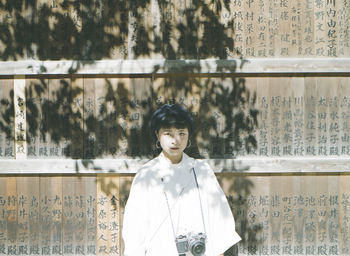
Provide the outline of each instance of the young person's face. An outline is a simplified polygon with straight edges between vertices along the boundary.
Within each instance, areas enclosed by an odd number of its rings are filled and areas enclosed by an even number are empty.
[[[182,158],[182,154],[187,145],[189,133],[188,128],[184,128],[180,129],[176,128],[160,128],[158,134],[158,138],[160,142],[161,147],[164,154],[173,164],[178,163],[180,162]]]

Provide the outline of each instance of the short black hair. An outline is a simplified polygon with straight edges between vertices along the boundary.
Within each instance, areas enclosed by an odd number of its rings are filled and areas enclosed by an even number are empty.
[[[160,128],[169,128],[174,127],[179,129],[184,128],[188,128],[189,136],[191,136],[193,132],[194,128],[194,122],[191,114],[180,105],[178,104],[165,104],[161,107],[155,111],[151,119],[151,134],[153,139],[157,140],[156,132],[157,134]]]

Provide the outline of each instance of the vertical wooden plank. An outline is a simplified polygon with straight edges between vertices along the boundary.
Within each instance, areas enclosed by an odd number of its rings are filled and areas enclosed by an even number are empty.
[[[338,57],[346,57],[350,56],[349,34],[349,27],[348,25],[350,21],[349,19],[350,15],[350,8],[349,8],[347,3],[345,2],[338,2],[336,6],[337,6],[337,18],[338,38],[337,36],[338,42],[337,41],[338,47]]]
[[[121,240],[119,228],[120,228],[119,217],[120,211],[119,202],[120,204],[119,195],[119,176],[112,177],[112,176],[99,175],[97,181],[97,196],[98,194],[97,203],[97,249],[98,255],[106,255],[111,254],[116,255],[120,255],[120,244]]]
[[[63,253],[62,243],[63,239],[63,234],[62,230],[63,220],[62,222],[63,214],[62,196],[63,192],[62,177],[60,176],[50,177],[50,189],[49,198],[51,201],[51,211],[52,209],[51,218],[52,225],[51,227],[52,231],[51,235],[51,239],[52,243],[51,250],[52,255],[62,255]]]
[[[83,133],[84,131],[84,136],[83,140],[84,142],[83,155],[85,159],[92,159],[96,157],[97,152],[96,147],[97,149],[97,143],[96,139],[98,111],[97,107],[97,102],[95,96],[95,83],[96,79],[90,78],[92,79],[86,78],[84,80],[84,91],[83,95],[84,99],[84,124],[85,122]]]
[[[256,28],[257,20],[257,11],[259,7],[258,5],[258,1],[242,1],[242,5],[244,9],[244,18],[245,22],[243,22],[244,39],[245,47],[244,56],[249,58],[253,58],[257,56],[256,51],[258,41],[258,37],[257,36],[259,32]]]
[[[268,33],[268,47],[269,57],[273,57],[277,55],[279,52],[278,23],[278,12],[276,11],[278,8],[278,2],[274,1],[267,1],[268,9]]]
[[[305,116],[304,130],[305,138],[305,156],[317,156],[317,139],[318,135],[317,116],[317,104],[318,104],[316,84],[316,78],[309,78],[305,78],[305,90],[304,94],[305,104],[304,110],[305,112],[304,116]]]
[[[233,35],[234,44],[234,48],[235,50],[234,54],[239,56],[244,54],[245,48],[245,44],[244,39],[245,41],[244,35],[245,37],[243,26],[245,22],[244,21],[244,17],[245,15],[244,10],[243,1],[232,1],[231,3],[232,5],[234,25],[233,29],[234,37]]]
[[[64,156],[69,157],[70,155],[69,145],[63,145],[59,142],[63,141],[63,138],[67,138],[68,143],[70,143],[70,130],[71,128],[67,121],[69,117],[67,112],[63,112],[62,108],[69,108],[70,99],[69,90],[68,88],[69,84],[68,80],[50,79],[48,81],[48,98],[47,103],[48,109],[46,110],[45,117],[47,121],[45,125],[47,132],[44,143],[39,149],[39,157],[44,158],[59,158],[60,156]]]
[[[30,183],[26,185],[29,186],[28,193],[28,202],[30,205],[29,210],[30,208],[29,217],[30,240],[29,243],[30,243],[29,248],[29,255],[37,255],[41,253],[40,248],[40,243],[41,238],[40,236],[41,232],[41,228],[40,201],[41,197],[40,190],[40,177],[38,176],[33,176],[35,177],[31,177]]]
[[[165,9],[164,5],[173,5],[177,3],[166,1],[160,2],[155,0],[151,0],[142,15],[142,17],[144,24],[144,28],[147,34],[150,43],[144,46],[149,52],[145,58],[156,59],[169,58],[166,53],[163,40],[164,34],[161,33],[166,30],[165,22],[175,18],[175,12],[171,13],[169,6]],[[175,35],[171,35],[175,30],[177,26],[174,26],[170,31],[170,37],[168,42],[174,41]],[[169,31],[167,29],[167,34]]]
[[[81,159],[83,156],[83,140],[84,132],[83,134],[84,128],[84,121],[83,117],[84,113],[83,106],[84,108],[84,100],[83,96],[84,90],[83,79],[72,79],[71,82],[72,91],[71,94],[71,100],[72,114],[71,119],[73,120],[72,124],[72,136],[71,140],[72,146],[72,157],[76,159]]]
[[[314,40],[315,56],[318,57],[328,56],[327,49],[327,21],[326,23],[327,15],[325,1],[319,1],[314,3]]]
[[[107,231],[108,219],[107,215],[108,211],[107,187],[108,179],[103,175],[97,175],[97,185],[96,183],[97,189],[97,254],[100,255],[104,255],[108,254],[108,236]]]
[[[291,19],[293,15],[293,10],[292,8],[294,7],[296,1],[280,1],[280,3],[278,7],[275,6],[274,12],[276,12],[278,21],[278,27],[279,29],[276,36],[279,39],[276,43],[276,52],[277,50],[276,56],[283,58],[289,57],[291,53],[292,48],[290,44],[291,41],[293,36],[293,29],[291,26],[292,24]],[[290,6],[293,6],[291,9]]]
[[[129,79],[111,79],[107,80],[97,79],[95,82],[95,97],[96,103],[97,125],[96,133],[97,149],[98,150],[97,155],[100,157],[107,157],[124,156],[127,154],[128,146],[128,141],[126,135],[128,131],[130,95],[129,94]]]
[[[303,35],[302,49],[299,50],[302,50],[297,52],[302,56],[306,57],[310,57],[314,56],[315,52],[314,33],[314,1],[310,0],[305,0],[307,1],[302,1],[303,3],[302,8],[303,32],[302,37]]]
[[[259,117],[258,122],[259,126],[258,149],[258,156],[270,156],[270,140],[271,142],[270,125],[271,120],[270,113],[270,87],[269,89],[270,78],[259,78],[257,81],[257,104],[259,111]]]
[[[151,54],[150,58],[155,59],[161,59],[162,57],[162,53],[158,51],[161,46],[161,42],[157,42],[157,38],[161,36],[161,16],[159,2],[156,0],[151,0],[150,3],[150,10],[149,15],[150,13],[151,17],[149,17],[149,21],[152,29],[151,28],[150,39],[152,43],[153,41],[153,46],[151,49]]]
[[[340,254],[346,255],[350,253],[350,245],[349,241],[350,237],[350,225],[349,216],[348,218],[350,211],[350,191],[349,186],[350,180],[350,176],[346,174],[347,175],[343,175],[339,176],[339,214],[340,228],[341,236],[339,240],[339,246]]]
[[[316,78],[317,94],[317,102],[318,100],[317,109],[317,120],[318,134],[317,143],[318,148],[317,152],[318,156],[325,156],[329,155],[329,147],[330,143],[329,136],[329,97],[330,93],[329,78]]]
[[[131,9],[133,8],[128,8],[128,24],[127,22],[128,28],[127,47],[127,55],[128,59],[135,59],[135,56],[133,48],[136,46],[136,41],[137,35],[136,31],[137,27],[137,19],[135,16],[134,10]]]
[[[5,255],[7,252],[7,237],[8,239],[7,230],[8,230],[7,223],[7,213],[6,209],[7,203],[7,178],[4,176],[0,176],[0,254]]]
[[[331,78],[325,78],[328,84],[329,88],[329,114],[328,118],[329,122],[329,155],[332,156],[339,156],[340,154],[340,118],[340,103],[339,99],[340,93],[339,95],[340,87],[340,79],[335,77]]]
[[[339,191],[339,183],[340,179],[338,175],[333,175],[328,177],[328,191],[327,214],[328,218],[327,222],[328,228],[328,239],[327,243],[328,249],[328,254],[336,255],[337,254],[341,254],[340,247],[340,237],[341,239],[340,224],[341,223],[340,219]]]
[[[120,205],[119,219],[120,227],[119,231],[120,243],[120,250],[122,256],[124,251],[125,246],[122,237],[123,224],[124,214],[125,207],[129,196],[131,186],[133,178],[132,176],[121,176],[120,179],[120,187],[119,191]]]
[[[293,135],[294,131],[293,112],[293,90],[291,84],[291,79],[283,79],[287,81],[282,81],[282,79],[278,79],[284,85],[279,85],[283,88],[281,91],[281,98],[282,114],[281,112],[282,119],[280,128],[281,130],[282,151],[282,155],[287,157],[293,155]]]
[[[80,91],[73,85],[69,79],[51,79],[48,81],[49,87],[49,94],[48,103],[49,111],[47,111],[47,128],[48,132],[46,140],[47,140],[46,145],[39,149],[39,156],[43,158],[51,158],[74,157],[75,153],[79,154],[79,152],[74,152],[80,148],[82,144],[76,145],[73,143],[73,134],[75,134],[75,129],[79,130],[81,124],[78,115],[74,115],[72,111],[76,110],[74,104],[78,105],[83,103],[78,97],[75,103],[74,101],[75,97],[73,96],[79,95]],[[74,140],[80,141],[79,135]],[[79,147],[75,148],[75,146]]]
[[[151,142],[149,134],[149,122],[151,117],[149,113],[153,112],[152,97],[152,92],[151,79],[147,78],[141,78],[137,79],[130,79],[130,102],[129,125],[130,133],[129,142],[130,140],[129,149],[129,155],[134,156],[146,156],[150,154],[150,146]]]
[[[0,122],[5,128],[0,130],[0,159],[13,159],[15,156],[14,139],[13,141],[14,135],[14,113],[13,96],[11,97],[14,87],[14,79],[2,79],[0,82]]]
[[[339,111],[340,111],[339,115],[340,121],[339,127],[340,131],[340,154],[344,156],[346,156],[350,155],[350,115],[347,113],[350,113],[350,87],[348,86],[350,79],[350,78],[345,77],[347,78],[340,78],[339,83],[340,83],[339,92],[340,107]]]
[[[211,139],[213,135],[213,127],[214,123],[209,121],[213,113],[210,108],[211,104],[211,97],[210,88],[212,87],[211,82],[212,84],[211,78],[201,78],[197,79],[194,79],[190,82],[200,87],[195,89],[194,93],[199,93],[194,95],[194,100],[199,99],[199,102],[194,102],[194,104],[198,104],[198,112],[195,118],[197,130],[197,136],[198,140],[197,142],[199,150],[200,155],[205,158],[209,158],[212,153]],[[200,139],[201,138],[207,138],[206,140]],[[162,93],[158,94],[162,96]]]
[[[327,1],[325,4],[326,9],[325,12],[328,15],[325,15],[325,28],[324,33],[325,33],[326,55],[328,57],[337,57],[339,49],[337,43],[338,32],[337,19],[337,6],[336,2],[340,3],[337,1]]]
[[[30,205],[29,200],[30,190],[30,186],[32,178],[30,177],[16,177],[17,181],[17,192],[18,200],[17,223],[17,230],[18,234],[17,238],[18,248],[18,254],[21,255],[29,254],[29,250],[30,242],[29,244],[30,228],[29,226],[30,222]]]
[[[36,5],[35,4],[23,2],[22,4],[22,8],[21,15],[24,20],[25,24],[30,24],[34,20],[35,16]],[[30,49],[32,49],[32,44],[28,47],[27,43],[23,43],[23,50],[24,54],[23,55],[23,59],[27,60],[31,60],[35,59],[35,55],[32,53]],[[22,40],[27,42],[29,41],[31,36],[34,32],[33,26],[26,26],[26,28],[21,31],[23,39]]]
[[[281,238],[282,255],[292,254],[293,250],[294,242],[294,215],[293,208],[294,198],[293,181],[290,176],[281,177],[282,183],[283,184],[281,192],[282,192],[282,203],[281,201],[282,207]]]
[[[269,53],[268,48],[269,36],[269,32],[268,15],[269,11],[268,2],[263,0],[257,2],[256,16],[255,21],[256,25],[255,29],[257,50],[256,53],[256,57],[268,57]]]
[[[10,19],[9,15],[5,10],[1,9],[0,12],[0,20],[1,24],[6,24],[8,26],[9,19]],[[0,49],[5,49],[3,50],[2,50],[3,52],[6,48],[7,46],[2,40],[0,43]]]
[[[26,79],[26,92],[27,104],[26,108],[27,126],[27,136],[28,134],[27,143],[27,158],[40,158],[45,152],[47,141],[47,130],[46,132],[48,115],[45,115],[45,108],[47,108],[47,104],[49,99],[48,79]]]
[[[316,191],[316,196],[317,194],[316,202],[317,208],[316,206],[317,222],[317,241],[318,253],[322,253],[323,254],[327,252],[327,246],[329,239],[328,227],[329,221],[327,213],[328,203],[327,201],[328,197],[328,184],[329,178],[326,176],[319,176],[318,178],[317,176]]]
[[[112,59],[127,59],[128,55],[127,35],[128,23],[124,21],[128,16],[127,6],[127,2],[124,2],[125,6],[114,6],[114,3],[107,4],[100,1],[100,5],[104,7],[104,13],[101,9],[101,15],[105,14],[108,18],[114,15],[114,22],[119,26],[115,26],[112,22],[105,26],[108,28],[108,32],[111,34],[114,39],[109,42],[108,46],[110,49],[109,56],[103,56]],[[115,12],[114,9],[118,10],[118,12]]]
[[[112,118],[108,118],[108,124],[109,128],[108,135],[109,138],[107,142],[108,155],[111,157],[117,156],[119,157],[123,157],[127,156],[129,143],[127,135],[130,130],[129,124],[130,116],[130,107],[129,109],[130,101],[130,79],[126,78],[127,79],[116,79],[110,80],[113,92],[114,92],[113,96],[116,101],[113,105],[111,101],[108,102],[107,108],[107,112]]]
[[[62,219],[63,225],[62,224],[63,232],[63,255],[75,255],[76,241],[74,240],[75,230],[74,213],[75,215],[74,208],[74,186],[76,177],[72,177],[66,176],[68,177],[62,177],[62,187],[63,209],[63,221]]]
[[[294,222],[293,229],[293,247],[292,245],[293,254],[303,254],[304,252],[304,226],[305,222],[304,221],[305,217],[304,212],[305,214],[305,205],[304,203],[305,199],[305,195],[303,192],[303,183],[302,181],[304,177],[303,176],[299,176],[295,175],[297,176],[290,177],[290,179],[293,184],[293,219],[294,217],[293,224]]]
[[[121,255],[121,250],[120,252],[121,245],[121,241],[122,239],[120,235],[120,213],[121,215],[120,206],[120,176],[112,176],[111,179],[110,183],[112,182],[113,185],[111,191],[109,199],[109,235],[110,239],[109,253],[113,255]]]
[[[17,220],[17,216],[18,204],[16,177],[11,176],[13,177],[7,177],[6,184],[6,192],[7,204],[6,208],[7,216],[7,254],[17,254],[18,247],[17,240],[18,235],[17,224],[18,218]]]
[[[270,112],[271,120],[269,125],[270,127],[270,133],[271,138],[270,145],[270,155],[273,157],[277,157],[282,156],[283,150],[282,137],[283,127],[281,126],[283,117],[282,108],[283,104],[282,99],[283,92],[285,87],[282,83],[283,78],[271,78],[269,87],[270,91]]]
[[[27,124],[26,119],[26,105],[25,84],[25,80],[24,76],[20,75],[21,76],[14,76],[14,119],[15,141],[15,158],[19,160],[20,159],[25,159],[27,155],[27,148],[26,129],[27,131],[26,124]]]
[[[298,14],[297,10],[298,6],[298,1],[285,1],[281,4],[285,5],[284,10],[281,14],[281,18],[284,22],[284,26],[281,30],[281,40],[284,45],[282,49],[285,54],[282,54],[285,56],[294,57],[298,55]]]
[[[86,206],[86,237],[87,239],[86,244],[87,248],[86,251],[86,255],[96,255],[97,253],[97,197],[97,186],[96,182],[97,182],[96,176],[89,176],[87,177],[83,177],[82,180],[83,178],[85,184]]]
[[[304,92],[305,84],[304,78],[291,78],[290,85],[292,89],[293,108],[292,106],[293,122],[294,123],[293,128],[294,132],[293,137],[293,156],[305,156],[305,143],[304,128],[305,120],[304,122],[305,117],[304,106]]]
[[[225,115],[233,115],[233,110],[229,111],[225,111],[226,109],[222,106],[229,106],[230,104],[229,99],[225,97],[222,97],[224,88],[234,87],[233,83],[231,79],[210,78],[210,80],[212,91],[215,96],[210,95],[209,97],[210,111],[207,117],[213,125],[212,130],[210,142],[210,157],[212,158],[221,159],[225,157],[225,145],[224,141],[225,119]],[[243,155],[245,154],[244,145],[238,152],[238,154]],[[215,90],[219,87],[222,87],[222,89]],[[210,91],[209,87],[206,91]]]
[[[255,240],[258,249],[257,253],[261,255],[265,255],[269,253],[269,247],[270,237],[269,235],[271,231],[270,220],[269,211],[270,213],[270,181],[269,176],[263,176],[261,177],[256,177],[252,180],[254,180],[255,188],[252,194],[256,195],[257,203],[256,207],[254,207],[256,211],[256,215],[257,222],[253,228],[253,230],[259,230],[259,232],[256,232],[254,240]]]
[[[74,250],[75,255],[85,255],[86,253],[87,243],[86,245],[87,239],[86,234],[87,230],[86,211],[87,213],[86,206],[86,197],[85,193],[86,191],[85,182],[85,178],[78,176],[74,178],[74,204],[73,208],[74,216],[74,228],[75,226],[74,235],[74,241],[76,242]]]
[[[282,192],[282,188],[284,187],[285,183],[285,178],[280,176],[269,176],[270,182],[270,233],[269,244],[271,254],[282,254],[282,231],[283,209],[282,200],[284,196]]]
[[[55,177],[45,176],[40,178],[40,211],[41,231],[40,236],[41,250],[41,254],[47,255],[51,254],[56,255],[62,254],[62,190],[62,177]]]
[[[256,97],[258,89],[257,84],[257,79],[255,78],[245,78],[243,86],[245,87],[249,96],[246,103],[244,104],[247,105],[243,107],[242,111],[246,111],[245,110],[244,108],[249,109],[254,109],[259,111],[258,101]],[[248,150],[250,152],[246,152],[250,155],[253,156],[258,156],[258,149],[251,146]],[[255,139],[258,141],[259,135],[259,131],[258,127],[255,127],[255,131],[251,132]],[[249,117],[253,122],[253,117],[249,115]]]
[[[228,39],[232,40],[231,42],[224,45],[223,44],[224,49],[221,50],[226,53],[227,53],[227,57],[230,58],[234,57],[233,52],[232,52],[234,48],[235,45],[233,41],[234,35],[234,27],[233,20],[234,22],[233,13],[232,2],[230,2],[226,3],[226,2],[221,0],[220,3],[222,7],[218,14],[220,18],[219,20],[221,24],[225,27],[225,31],[224,34]],[[257,47],[256,50],[257,52]]]
[[[47,254],[51,253],[51,234],[52,230],[50,202],[49,195],[50,188],[49,177],[41,177],[40,180],[40,200],[39,204],[40,210],[40,251],[41,254]]]
[[[101,158],[106,156],[107,142],[107,136],[104,136],[108,133],[104,125],[107,125],[105,121],[107,116],[106,101],[107,92],[108,92],[106,87],[108,86],[109,80],[98,79],[94,79],[93,83],[94,90],[92,88],[90,92],[92,95],[92,90],[96,91],[95,92],[95,115],[93,120],[96,119],[96,127],[91,129],[96,129],[91,133],[95,133],[95,139],[92,137],[95,141],[95,145],[94,155]],[[94,149],[89,148],[90,151]],[[113,94],[110,96],[113,97]],[[93,85],[88,85],[91,86]]]
[[[304,200],[305,200],[304,205],[304,232],[305,236],[304,238],[305,254],[313,254],[317,253],[317,227],[318,223],[316,210],[317,204],[317,197],[318,197],[316,189],[318,185],[318,176],[312,176],[307,175],[307,176],[302,177],[302,185],[301,192],[305,195]]]

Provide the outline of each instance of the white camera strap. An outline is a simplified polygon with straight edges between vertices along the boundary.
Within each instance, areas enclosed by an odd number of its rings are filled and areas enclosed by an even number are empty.
[[[201,214],[202,218],[204,233],[207,234],[205,225],[203,209],[200,191],[196,173],[194,167],[192,167],[191,170],[193,173],[197,189],[200,205]],[[167,194],[164,188],[164,180],[165,179],[161,178],[161,181],[163,185],[163,191],[168,210],[169,216],[171,223],[174,238],[174,242],[176,239],[176,234],[174,224],[172,217],[171,210]],[[167,218],[168,217],[165,217],[159,226],[151,237],[152,238],[148,241],[152,241],[156,234],[160,228],[164,223]],[[175,206],[182,194],[187,187],[187,184],[180,192],[176,200],[173,205],[173,207]],[[146,247],[146,253],[147,251],[148,247],[147,249]]]
[[[203,230],[205,234],[207,234],[205,225],[203,208],[202,203],[200,190],[195,169],[193,166],[191,170],[193,173],[194,177],[198,193],[198,195],[200,206],[201,213],[203,226]],[[163,190],[165,197],[165,198],[167,205],[168,210],[172,228],[174,237],[174,240],[176,240],[176,234],[173,219],[171,214],[171,210],[167,194],[163,186]],[[182,189],[177,199],[179,199],[182,194],[184,191],[184,189]],[[162,181],[163,183],[163,178]]]
[[[201,212],[203,224],[204,233],[207,234],[205,226],[204,216],[202,203],[200,191],[198,182],[196,173],[194,167],[192,169],[194,176],[197,188],[199,199]]]

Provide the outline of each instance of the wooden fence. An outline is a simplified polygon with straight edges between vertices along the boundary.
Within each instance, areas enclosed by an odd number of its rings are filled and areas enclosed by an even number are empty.
[[[123,211],[133,175],[101,174],[99,175],[5,175],[0,177],[0,253],[6,255],[120,255],[123,247],[121,236]],[[349,174],[294,174],[284,175],[278,174],[262,175],[222,173],[217,175],[227,196],[235,217],[238,233],[245,239],[233,250],[243,255],[348,255],[350,251],[349,238],[349,217],[350,205]]]
[[[350,208],[350,47],[349,43],[350,5],[348,0],[307,0],[157,1],[74,1],[41,1],[0,1],[0,201],[0,255],[122,255],[123,245],[121,237],[123,210],[134,174],[143,163],[157,154],[149,135],[149,119],[154,110],[163,103],[181,103],[192,113],[196,123],[195,137],[189,152],[192,156],[206,158],[215,171],[234,213],[238,232],[244,239],[225,255],[350,255],[349,226]]]

